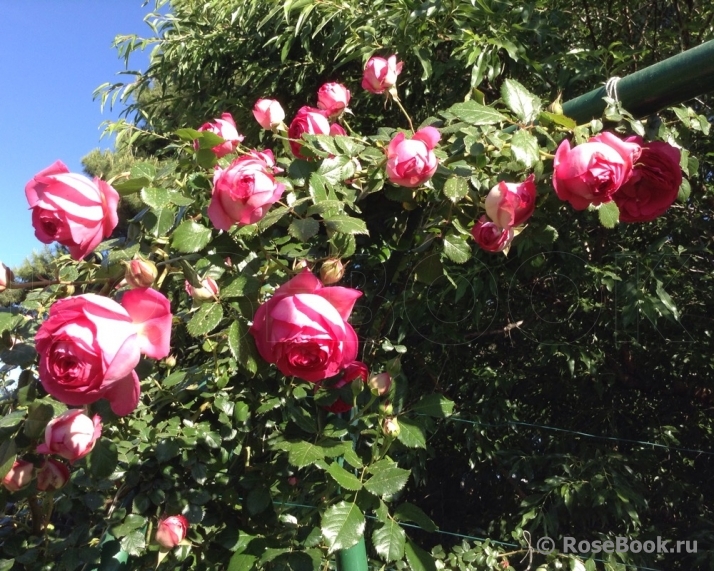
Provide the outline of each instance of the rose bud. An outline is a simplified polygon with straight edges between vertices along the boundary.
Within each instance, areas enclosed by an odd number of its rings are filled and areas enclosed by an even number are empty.
[[[12,271],[4,264],[0,262],[0,292],[5,291],[8,285],[14,281],[14,275]]]
[[[345,269],[343,263],[338,259],[328,259],[322,265],[320,271],[320,279],[324,285],[331,285],[337,283],[343,278]]]
[[[384,372],[377,374],[371,376],[368,382],[368,384],[372,392],[374,392],[381,396],[387,394],[391,386],[392,379],[389,373]]]
[[[489,252],[499,252],[504,250],[511,242],[514,236],[513,228],[501,228],[496,224],[487,220],[486,216],[482,216],[470,231],[474,239],[481,248]]]
[[[396,60],[396,56],[393,55],[386,59],[376,56],[369,59],[364,69],[362,84],[363,89],[375,94],[381,94],[386,90],[390,90],[396,83],[398,75],[402,72],[403,63]]]
[[[140,257],[126,263],[125,279],[128,286],[133,289],[138,288],[148,288],[152,286],[158,274],[158,270],[153,262]]]
[[[410,188],[418,187],[431,178],[438,168],[438,161],[433,152],[441,136],[438,130],[433,127],[426,127],[416,132],[411,139],[406,139],[404,133],[398,133],[390,143],[387,149],[387,163],[386,170],[388,178],[395,184]]]
[[[318,93],[318,108],[326,111],[329,117],[334,117],[340,115],[348,106],[350,99],[350,91],[345,87],[338,83],[326,83],[319,88]]]
[[[38,453],[59,455],[73,463],[90,453],[102,432],[101,419],[97,414],[91,419],[79,409],[71,409],[49,422],[45,430],[45,442],[36,448]]]
[[[37,490],[51,492],[64,487],[70,478],[70,471],[66,465],[54,459],[49,458],[44,461],[37,474]]]
[[[218,159],[235,151],[239,143],[243,141],[244,136],[239,134],[234,119],[230,113],[223,113],[220,118],[215,119],[213,122],[208,122],[199,127],[198,131],[209,131],[223,138],[224,142],[216,146],[211,149]],[[193,146],[198,150],[199,146],[197,140]]]
[[[339,389],[357,380],[363,383],[367,382],[369,371],[367,367],[363,362],[355,361],[345,367],[342,378],[331,387],[334,389]],[[338,398],[332,405],[322,407],[328,411],[337,414],[349,411],[353,407],[352,402],[345,402],[342,398]]]
[[[596,206],[611,201],[614,194],[631,176],[633,166],[641,154],[641,148],[639,144],[623,141],[613,134],[606,132],[591,138],[588,142],[571,149],[569,141],[565,140],[559,145],[554,159],[553,184],[557,195],[561,200],[570,202],[575,210],[584,210],[591,204]]]
[[[398,422],[396,417],[388,417],[384,419],[382,426],[383,434],[389,437],[396,438],[400,434],[401,430]]]
[[[341,125],[337,123],[334,123],[330,125],[329,135],[334,136],[338,136],[336,135],[346,136],[346,133],[347,134],[345,130]],[[334,155],[330,155],[331,157]]]
[[[183,541],[186,536],[187,530],[189,526],[187,519],[182,515],[170,516],[160,521],[157,530],[155,538],[157,543],[166,549],[172,549]]]
[[[5,476],[2,481],[3,486],[10,492],[16,492],[30,484],[34,468],[33,464],[30,462],[22,460],[15,460],[13,465]]]
[[[194,288],[187,279],[185,282],[185,289],[189,296],[190,296],[197,301],[204,301],[216,298],[219,292],[219,288],[215,280],[209,276],[201,280],[201,287]]]
[[[534,175],[530,175],[523,183],[511,183],[501,182],[492,188],[485,200],[485,207],[488,217],[497,225],[503,228],[521,225],[531,216],[535,208],[536,190],[534,182]]]
[[[259,99],[256,103],[253,109],[253,115],[262,128],[268,130],[274,130],[283,123],[285,117],[285,113],[282,107],[276,100],[268,99]]]
[[[624,141],[641,145],[642,153],[634,167],[630,179],[612,196],[620,211],[620,222],[645,222],[650,221],[663,214],[676,200],[682,180],[682,172],[680,166],[680,150],[666,143],[659,141],[644,143],[640,136],[632,136]]]
[[[312,108],[308,106],[303,106],[298,111],[291,123],[288,130],[288,136],[290,140],[290,147],[294,156],[301,159],[308,158],[301,154],[302,145],[299,141],[303,134],[322,135],[329,135],[331,130],[330,124],[326,116],[326,112],[319,109]]]
[[[288,484],[292,487],[297,486],[299,482],[298,478],[294,476],[290,476],[287,480]]]

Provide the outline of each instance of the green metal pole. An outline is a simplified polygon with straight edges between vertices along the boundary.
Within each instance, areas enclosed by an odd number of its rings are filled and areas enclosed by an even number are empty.
[[[350,548],[337,551],[335,558],[337,571],[368,571],[368,563],[364,536],[362,536],[359,542]]]
[[[616,90],[618,97],[624,108],[637,117],[644,117],[665,107],[682,103],[699,95],[714,91],[714,39],[705,43],[624,77],[617,83]],[[601,116],[605,108],[603,98],[607,94],[604,86],[563,103],[563,113],[580,123],[584,123]]]

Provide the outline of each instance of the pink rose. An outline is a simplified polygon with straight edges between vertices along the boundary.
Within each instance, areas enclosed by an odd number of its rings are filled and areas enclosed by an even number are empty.
[[[35,338],[37,350],[40,356],[39,376],[45,390],[59,401],[72,406],[88,404],[103,398],[109,400],[112,410],[119,415],[130,414],[138,404],[140,393],[139,380],[134,370],[142,353],[157,360],[169,354],[172,316],[169,301],[160,293],[152,289],[134,289],[124,293],[120,303],[92,293],[58,300],[50,308],[49,317],[40,327]]]
[[[631,177],[612,197],[620,209],[620,220],[624,222],[645,222],[653,220],[664,213],[672,204],[676,200],[682,180],[682,174],[680,166],[680,150],[666,143],[657,141],[646,143],[638,136],[626,138],[626,141],[641,145],[642,151],[640,158],[634,166]]]
[[[613,134],[606,132],[593,137],[586,143],[579,145],[572,149],[568,140],[564,140],[558,148],[554,160],[553,182],[556,193],[561,200],[568,201],[577,210],[583,210],[591,204],[598,205],[611,201],[614,193],[629,179],[634,164],[640,156],[641,149],[638,144],[623,141]]]
[[[382,372],[374,375],[370,377],[368,383],[371,390],[376,392],[379,396],[383,396],[388,393],[391,386],[392,380],[390,374],[386,372]]]
[[[3,486],[10,492],[16,492],[30,484],[34,468],[33,464],[30,462],[22,460],[15,460],[12,467],[4,477],[2,481]]]
[[[329,135],[334,136],[338,136],[336,135],[346,136],[346,132],[342,126],[336,123],[334,123],[330,125]]]
[[[392,55],[387,59],[375,56],[369,59],[364,69],[362,84],[363,89],[375,94],[380,94],[387,90],[391,89],[396,83],[397,77],[402,71],[403,63],[396,60],[396,56]]]
[[[355,302],[363,294],[356,290],[338,286],[324,287],[312,273],[306,269],[276,290],[272,297],[258,308],[250,332],[254,337],[260,355],[269,363],[275,363],[283,374],[300,378],[310,382],[316,382],[335,375],[357,357],[358,341],[355,331],[347,321]]]
[[[193,287],[187,279],[185,282],[185,289],[189,296],[190,296],[197,301],[203,301],[216,298],[219,292],[219,288],[216,281],[210,277],[205,277],[201,282],[201,287],[197,288]]]
[[[534,179],[532,173],[523,183],[511,183],[501,182],[492,188],[485,200],[485,207],[488,217],[499,226],[503,228],[522,225],[533,213],[535,208],[536,190]]]
[[[14,275],[12,271],[4,264],[0,262],[0,292],[5,291],[8,285],[14,281]]]
[[[329,135],[331,127],[325,111],[307,106],[303,106],[298,111],[291,123],[288,130],[288,135],[292,152],[295,157],[303,159],[308,158],[300,153],[302,145],[299,141],[304,133],[316,135]]]
[[[117,210],[119,195],[109,184],[97,178],[92,181],[78,174],[71,173],[61,161],[57,161],[49,167],[37,174],[25,187],[25,193],[32,212],[32,222],[37,239],[46,244],[56,241],[68,248],[72,257],[76,260],[81,260],[97,246],[104,238],[109,237],[118,223]]]
[[[333,117],[341,114],[347,107],[351,98],[349,89],[338,83],[326,83],[319,88],[318,93],[318,108],[326,111],[329,117]]]
[[[432,177],[438,166],[438,161],[433,152],[440,138],[440,132],[435,127],[425,127],[415,133],[411,139],[405,139],[404,133],[398,133],[390,143],[387,149],[387,162],[386,171],[389,179],[394,183],[401,186],[412,188],[420,186]]]
[[[233,118],[230,113],[223,113],[220,118],[215,119],[213,122],[208,122],[199,127],[198,131],[209,131],[223,138],[224,142],[212,148],[213,153],[220,158],[235,151],[239,143],[243,141],[244,136],[239,134]],[[198,141],[194,145],[198,150]]]
[[[481,248],[490,252],[499,252],[509,246],[514,236],[514,232],[512,227],[502,228],[493,222],[488,221],[487,216],[482,216],[472,229],[471,233],[474,239]]]
[[[253,114],[256,120],[261,126],[264,129],[272,130],[277,128],[285,120],[285,113],[278,101],[270,99],[259,99],[256,103],[253,109]]]
[[[272,151],[267,150],[262,152],[253,151],[249,154],[236,158],[226,169],[216,168],[214,173],[212,197],[208,210],[208,217],[216,228],[227,231],[235,224],[245,225],[257,223],[267,212],[274,203],[280,199],[285,187],[274,179],[275,168]]]
[[[66,465],[54,459],[46,458],[37,473],[37,490],[52,492],[64,487],[70,478],[70,471]]]
[[[45,430],[45,442],[37,447],[37,452],[43,454],[57,454],[73,463],[90,453],[102,431],[101,418],[97,415],[90,419],[81,409],[72,409],[66,411],[49,422]]]
[[[189,524],[186,518],[182,515],[170,516],[160,521],[157,530],[155,538],[157,543],[166,549],[172,549],[183,541],[186,535]]]
[[[343,371],[342,378],[338,380],[335,384],[330,387],[332,389],[339,389],[349,384],[356,379],[360,379],[364,383],[368,382],[369,370],[365,364],[359,361],[354,361],[346,366]],[[328,411],[337,414],[349,411],[353,406],[351,402],[345,402],[342,398],[338,398],[335,402],[328,406],[322,407]]]

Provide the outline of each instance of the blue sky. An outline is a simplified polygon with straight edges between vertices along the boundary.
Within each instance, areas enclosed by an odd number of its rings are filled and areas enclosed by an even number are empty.
[[[125,65],[112,47],[113,38],[119,34],[151,35],[151,30],[142,18],[152,10],[153,2],[142,8],[142,0],[1,0],[0,5],[0,137],[0,260],[10,267],[18,265],[34,250],[41,250],[44,245],[35,239],[23,186],[32,176],[58,159],[62,160],[72,172],[82,172],[81,157],[94,148],[111,148],[110,139],[100,140],[102,120],[117,118],[119,110],[100,112],[100,103],[92,99],[93,90],[102,83],[115,81]],[[131,59],[130,69],[147,69],[148,53]]]

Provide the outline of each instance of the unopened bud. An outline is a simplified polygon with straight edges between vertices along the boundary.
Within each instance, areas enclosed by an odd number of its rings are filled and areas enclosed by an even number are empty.
[[[397,437],[400,433],[401,429],[398,422],[396,417],[387,417],[383,422],[382,428],[384,435],[393,438]]]
[[[164,363],[166,367],[171,368],[175,367],[177,363],[176,357],[172,355],[170,355],[164,359]]]
[[[71,297],[75,292],[75,285],[71,284],[64,284],[60,286],[57,292],[58,298],[62,298]]]
[[[380,397],[388,393],[391,386],[391,376],[387,373],[380,373],[374,375],[369,379],[368,384],[372,392],[376,392]]]
[[[331,285],[340,281],[344,275],[344,266],[339,259],[329,259],[322,264],[320,271],[320,279],[324,285]]]
[[[30,484],[34,467],[32,463],[22,460],[15,460],[13,465],[4,477],[2,481],[3,486],[10,492],[16,492]]]
[[[218,286],[215,280],[209,276],[200,281],[202,287],[196,288],[193,287],[187,279],[185,285],[186,292],[196,301],[204,301],[216,298],[219,292]]]
[[[563,114],[562,100],[561,98],[563,93],[559,93],[557,97],[548,107],[548,111],[554,114],[561,115]]]
[[[386,402],[380,405],[380,410],[385,414],[390,417],[393,413],[393,406],[390,402]]]
[[[14,281],[14,275],[12,271],[4,264],[0,262],[0,292],[5,291],[8,285]]]
[[[146,288],[151,287],[159,272],[153,262],[140,257],[131,261],[126,264],[125,280],[130,288]]]
[[[64,464],[54,459],[48,458],[44,462],[37,473],[37,489],[41,491],[46,491],[51,492],[64,487],[70,478],[70,472],[68,467]]]

